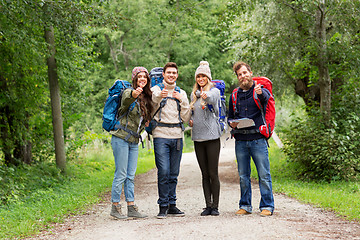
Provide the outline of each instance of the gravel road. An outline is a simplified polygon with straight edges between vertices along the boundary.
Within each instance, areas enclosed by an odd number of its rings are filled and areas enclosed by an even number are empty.
[[[177,206],[186,213],[186,217],[169,217],[165,219],[158,219],[154,216],[158,214],[156,169],[136,177],[135,188],[136,203],[141,211],[149,216],[146,220],[115,220],[109,216],[110,206],[110,197],[109,193],[104,197],[104,201],[94,206],[84,215],[68,217],[64,223],[55,225],[54,228],[32,239],[138,239],[348,239],[360,239],[360,224],[343,220],[333,213],[305,204],[281,194],[274,194],[275,202],[275,208],[274,215],[270,217],[260,217],[258,207],[260,198],[259,189],[257,183],[253,181],[253,214],[244,216],[238,216],[234,214],[238,209],[238,203],[240,195],[238,178],[236,167],[234,149],[234,140],[227,140],[221,150],[219,170],[221,186],[219,210],[221,216],[199,216],[205,204],[201,184],[201,174],[196,160],[195,153],[187,153],[183,154],[177,192],[178,199]]]

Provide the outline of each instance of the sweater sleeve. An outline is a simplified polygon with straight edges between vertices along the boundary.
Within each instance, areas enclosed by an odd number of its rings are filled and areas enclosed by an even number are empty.
[[[180,104],[181,108],[180,116],[184,123],[186,123],[190,120],[191,114],[190,105],[188,100],[187,95],[185,91],[181,90],[180,92],[181,96],[181,100]]]
[[[262,88],[262,94],[258,95],[259,99],[261,103],[261,104],[265,105],[268,101],[270,97],[270,93],[268,89]]]
[[[119,109],[119,115],[121,115],[127,111],[127,110],[133,102],[135,102],[136,99],[132,97],[132,91],[134,91],[130,88],[126,89],[125,89],[122,95],[120,108]]]
[[[211,90],[207,92],[207,97],[205,101],[209,104],[214,105],[216,105],[220,99],[220,90],[216,88],[212,88]]]
[[[151,88],[152,94],[152,100],[155,104],[159,104],[161,102],[162,98],[161,94],[161,90],[159,86],[155,86]]]

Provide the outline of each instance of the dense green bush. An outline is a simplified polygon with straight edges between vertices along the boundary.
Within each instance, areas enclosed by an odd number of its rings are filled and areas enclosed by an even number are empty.
[[[307,117],[305,118],[294,120],[292,125],[287,128],[284,132],[286,136],[284,140],[285,146],[284,150],[287,155],[291,169],[297,173],[298,177],[302,179],[331,181],[336,180],[352,180],[360,178],[360,98],[359,90],[360,86],[359,79],[351,78],[348,83],[341,86],[332,95],[332,107],[331,118],[328,122],[323,119],[321,114],[316,106],[307,109]]]
[[[289,160],[289,164],[301,179],[330,181],[337,180],[351,180],[360,176],[360,141],[356,141],[360,138],[360,134],[359,130],[360,122],[359,116],[354,112],[346,113],[338,110],[330,123],[325,125],[319,115],[314,115],[305,120],[299,120],[286,131],[285,145],[284,150]]]

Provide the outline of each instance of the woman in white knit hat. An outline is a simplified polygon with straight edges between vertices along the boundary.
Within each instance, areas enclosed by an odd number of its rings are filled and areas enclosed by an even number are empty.
[[[207,61],[201,61],[200,66],[196,69],[195,76],[195,82],[191,96],[191,101],[190,105],[192,112],[192,116],[189,123],[192,128],[192,139],[194,142],[195,152],[202,174],[202,183],[206,206],[200,216],[205,216],[210,215],[217,216],[219,215],[218,206],[219,202],[220,184],[218,173],[218,168],[220,148],[220,144],[221,128],[219,122],[219,113],[220,91],[216,88],[212,82],[211,72]]]

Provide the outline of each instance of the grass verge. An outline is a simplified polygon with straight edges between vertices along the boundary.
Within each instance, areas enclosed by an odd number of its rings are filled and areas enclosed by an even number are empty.
[[[316,207],[318,207],[335,212],[339,216],[348,220],[360,221],[360,201],[360,181],[354,182],[337,181],[328,183],[329,182],[305,182],[294,178],[294,174],[292,174],[291,169],[287,168],[287,164],[285,155],[277,146],[273,140],[270,140],[269,156],[270,158],[271,172],[273,184],[273,190],[279,193],[283,193],[288,196],[293,197],[305,203],[309,203]],[[252,161],[252,178],[257,178],[257,174],[255,166]]]
[[[39,184],[23,183],[27,186],[32,185],[32,191],[24,195],[19,199],[13,201],[7,205],[0,206],[0,239],[18,239],[37,234],[42,230],[50,228],[54,222],[62,222],[69,214],[81,214],[90,206],[100,201],[103,193],[110,190],[113,178],[114,170],[114,165],[112,153],[110,146],[96,146],[91,149],[86,151],[75,161],[67,163],[67,178],[62,177],[60,181],[54,179],[50,186],[44,187]],[[140,148],[137,174],[146,172],[155,166],[154,161],[153,152]],[[37,174],[40,179],[46,174],[30,168],[36,168],[35,164],[33,167],[27,167],[27,175]],[[49,163],[46,170],[56,168],[54,165]],[[47,178],[46,181],[52,181]]]
[[[52,223],[62,222],[68,215],[75,214],[80,214],[86,211],[88,207],[99,202],[103,193],[110,191],[114,172],[114,162],[110,144],[104,145],[94,140],[95,144],[81,152],[76,160],[68,162],[67,167],[67,176],[61,175],[57,169],[54,163],[41,163],[41,165],[25,166],[22,168],[12,168],[8,171],[12,171],[11,180],[3,186],[11,183],[18,192],[10,196],[14,199],[9,200],[7,205],[0,206],[0,239],[19,239],[40,233],[41,230],[48,229],[51,231]],[[152,149],[148,150],[140,146],[137,170],[136,174],[144,173],[155,167],[154,153]],[[190,138],[186,137],[183,152],[189,152],[193,151],[193,144]],[[0,172],[7,176],[3,167]]]

